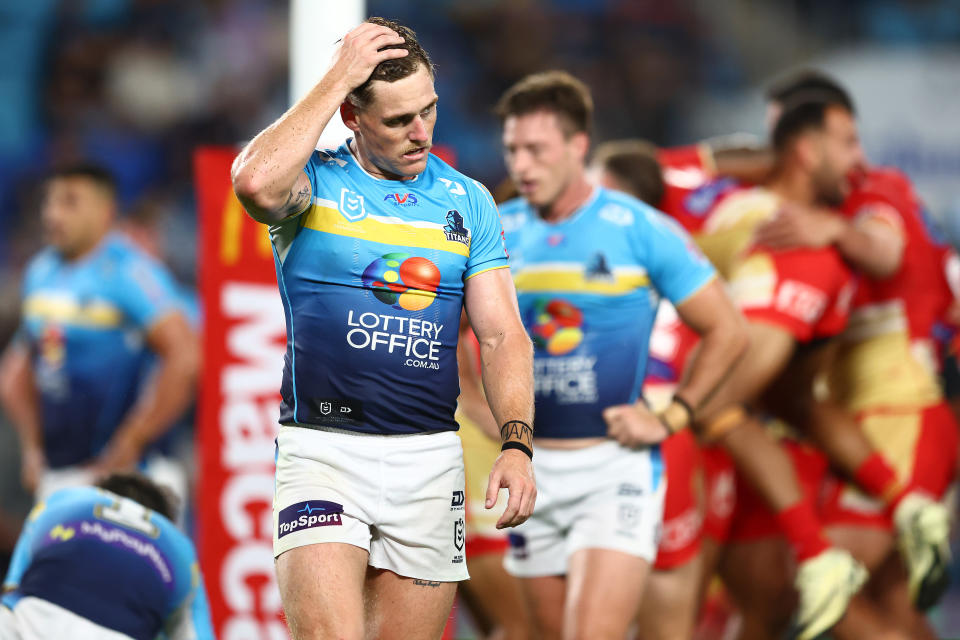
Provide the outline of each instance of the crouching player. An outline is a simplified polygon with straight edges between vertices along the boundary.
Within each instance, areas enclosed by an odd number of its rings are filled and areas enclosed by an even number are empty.
[[[151,640],[162,634],[173,640],[214,638],[204,588],[192,543],[170,522],[176,508],[163,490],[140,474],[113,474],[100,481],[96,487],[63,488],[35,507],[16,546],[4,586],[0,616],[0,640],[29,640],[45,638],[71,638],[77,640]]]

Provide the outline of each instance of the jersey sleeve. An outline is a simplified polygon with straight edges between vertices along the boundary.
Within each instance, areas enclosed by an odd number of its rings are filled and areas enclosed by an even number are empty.
[[[503,229],[499,214],[490,192],[478,182],[472,181],[475,188],[480,191],[475,204],[476,215],[471,232],[468,258],[464,275],[464,280],[486,271],[507,267],[507,257]]]
[[[195,562],[192,567],[192,573],[195,577],[193,587],[184,602],[176,609],[167,622],[166,631],[169,640],[214,640],[215,636],[211,619],[204,581]]]
[[[146,329],[150,327],[162,316],[172,311],[183,311],[174,280],[165,267],[144,257],[137,257],[130,262],[121,283],[121,290],[117,292],[120,299],[121,307],[137,326]]]
[[[640,239],[645,249],[645,258],[644,265],[654,286],[660,294],[672,302],[675,306],[681,304],[695,294],[717,276],[713,267],[700,251],[687,233],[677,223],[660,212],[652,209],[646,209],[641,217],[648,224],[636,231],[642,235]]]
[[[58,494],[54,494],[45,502],[39,502],[30,512],[15,546],[7,572],[3,582],[3,593],[18,588],[21,580],[32,560],[32,550],[35,539],[40,533],[41,524],[37,522],[47,509],[47,504],[51,501],[55,502],[58,498]]]
[[[309,159],[303,170],[310,182],[312,198],[322,197],[325,192],[322,181],[324,163],[326,159],[330,158],[329,152],[322,152],[316,149]],[[308,203],[303,210],[288,217],[288,219],[296,217],[308,209],[311,203]]]
[[[731,272],[730,283],[730,295],[748,320],[774,325],[787,331],[800,342],[808,342],[816,338],[830,337],[839,333],[845,326],[853,291],[851,279],[847,277],[839,258],[812,251],[777,252],[755,251],[735,265]]]

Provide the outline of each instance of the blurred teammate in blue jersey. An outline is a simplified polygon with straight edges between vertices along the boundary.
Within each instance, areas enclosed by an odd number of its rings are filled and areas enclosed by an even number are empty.
[[[463,459],[454,416],[458,392],[456,348],[461,310],[464,306],[481,345],[485,391],[505,443],[489,477],[486,507],[493,508],[499,488],[507,487],[510,498],[497,527],[517,526],[532,512],[536,493],[532,470],[532,349],[519,318],[496,208],[486,188],[429,154],[438,108],[431,61],[410,29],[375,17],[345,35],[326,74],[310,93],[242,150],[234,165],[232,184],[251,217],[270,226],[280,290],[286,313],[288,343],[284,367],[274,509],[274,549],[279,585],[287,619],[295,638],[412,639],[439,638],[451,607],[457,581],[466,579]],[[319,152],[313,150],[325,126],[338,110],[354,136],[338,149]]]
[[[169,494],[140,474],[113,474],[99,481],[98,487],[76,487],[58,490],[35,506],[18,541],[4,582],[0,611],[0,640],[27,640],[57,638],[76,640],[153,640],[162,634],[170,640],[202,640],[214,638],[203,583],[192,544],[170,521],[174,510]]]
[[[28,265],[23,283],[21,328],[0,364],[0,400],[19,433],[22,445],[24,484],[41,498],[62,485],[89,484],[97,474],[137,465],[146,447],[173,425],[191,400],[198,363],[196,335],[189,325],[167,270],[113,230],[117,206],[115,185],[109,173],[93,165],[77,165],[57,171],[48,181],[41,214],[48,244]]]
[[[513,534],[506,569],[523,579],[542,638],[623,639],[634,619],[657,546],[663,506],[664,482],[659,447],[649,445],[647,433],[661,433],[659,440],[689,424],[694,410],[706,400],[747,345],[744,325],[711,266],[677,225],[636,198],[590,185],[585,175],[585,160],[589,149],[592,100],[586,85],[566,73],[554,71],[528,76],[509,89],[499,103],[506,166],[522,197],[501,206],[522,319],[536,346],[534,365],[538,456],[534,463],[540,493],[535,514]],[[639,392],[646,372],[649,336],[660,296],[671,300],[681,317],[702,336],[701,347],[686,379],[679,385],[671,403],[657,416],[647,409]]]

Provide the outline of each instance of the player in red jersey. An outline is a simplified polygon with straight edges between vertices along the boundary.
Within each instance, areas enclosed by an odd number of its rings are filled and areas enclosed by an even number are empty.
[[[720,217],[721,225],[714,220],[687,218],[686,224],[702,232],[699,236],[714,240],[714,246],[725,254],[722,260],[712,257],[722,272],[736,261],[737,250],[749,242],[750,231],[756,222],[773,214],[779,199],[770,192],[747,192],[738,197],[725,192],[735,191],[725,185],[710,195],[710,199],[728,197],[732,204]],[[826,565],[828,574],[836,567],[845,565],[852,574],[857,574],[856,566],[839,552],[825,553],[828,546],[820,532],[808,496],[802,496],[797,483],[791,488],[788,475],[785,491],[782,482],[772,484],[777,492],[766,496],[779,504],[783,523],[792,536],[797,555],[806,567],[801,576],[809,578],[809,573],[820,574]],[[767,478],[783,474],[783,468],[789,467],[789,459],[758,425],[753,424],[730,432],[724,439],[756,480],[758,475]],[[814,604],[818,594],[805,598],[800,617],[802,637],[828,627],[842,614],[845,600],[849,595],[849,584],[837,585],[837,592],[821,591],[818,595],[840,605],[824,617],[818,617]],[[600,165],[606,169],[607,177],[623,186],[632,186],[634,191],[647,191],[650,198],[661,194],[648,188],[651,180],[637,179],[645,163],[635,161],[631,166],[621,152],[619,167],[618,156],[600,149]],[[831,576],[815,579],[801,579],[800,585],[808,597],[813,586],[826,586]],[[634,156],[643,155],[635,143],[619,143],[619,152],[627,151],[633,145]],[[691,184],[697,169],[684,168],[682,175]],[[856,165],[856,153],[845,155],[834,148],[834,157],[847,158]],[[785,365],[786,361],[775,364],[766,381],[772,380],[777,368]],[[762,390],[766,383],[761,380],[750,382],[756,385],[755,391]],[[757,337],[762,345],[771,346],[766,335]],[[789,175],[801,173],[795,161]],[[801,129],[811,123],[800,122]],[[809,262],[809,257],[803,256],[802,261]],[[783,356],[789,360],[789,351]],[[624,170],[632,166],[633,171]]]
[[[861,568],[842,552],[830,548],[822,534],[808,497],[803,496],[796,479],[772,484],[756,483],[764,477],[789,476],[789,462],[783,463],[783,451],[763,433],[761,426],[744,414],[739,402],[757,400],[783,373],[788,364],[794,390],[812,389],[812,377],[825,352],[821,349],[794,359],[797,342],[815,337],[798,335],[798,327],[778,327],[767,318],[751,323],[752,347],[724,388],[698,412],[698,420],[705,425],[707,434],[725,442],[745,476],[765,490],[764,499],[777,507],[777,520],[793,544],[800,566],[797,582],[801,592],[798,637],[812,637],[836,623],[863,576]],[[790,281],[773,295],[768,288],[777,282],[774,275],[789,267],[777,264],[784,256],[773,259],[755,254],[745,261],[736,258],[736,246],[747,246],[754,224],[774,214],[783,198],[809,203],[842,199],[848,185],[844,175],[859,164],[862,157],[851,113],[840,104],[819,102],[801,105],[778,128],[778,168],[767,189],[744,190],[715,211],[704,227],[706,234],[724,234],[725,255],[715,263],[741,283],[742,306],[747,309],[762,296],[750,290],[762,284],[777,305],[794,308],[801,319],[827,321],[828,300],[835,299],[842,309],[844,279],[831,276],[831,270],[846,270],[834,252],[823,281],[818,286]],[[808,267],[820,254],[794,254],[793,264],[809,265],[797,268],[797,276],[817,277],[818,271]],[[842,329],[842,314],[840,322],[826,323],[821,330],[825,336]],[[765,263],[767,272],[750,273]],[[826,289],[831,295],[816,295]]]
[[[785,211],[757,233],[759,238],[775,246],[838,246],[846,258],[874,277],[866,279],[854,303],[851,330],[844,336],[839,359],[830,376],[831,404],[818,405],[809,424],[810,433],[867,495],[850,484],[834,486],[824,516],[832,526],[831,536],[853,552],[878,574],[872,593],[890,615],[890,622],[918,635],[932,635],[923,618],[913,612],[907,594],[921,610],[933,604],[946,587],[948,521],[946,509],[931,501],[942,497],[956,468],[957,427],[938,386],[932,331],[934,324],[944,316],[954,297],[944,269],[956,259],[944,243],[938,241],[907,178],[897,170],[871,167],[859,186],[843,206],[843,216],[826,212],[815,213],[817,225],[797,225],[796,212]],[[836,422],[844,417],[843,411],[855,415],[874,450],[837,438]],[[908,577],[894,551],[894,528],[909,573]],[[820,92],[832,81],[820,76]],[[783,88],[772,96],[775,100],[790,92]],[[829,90],[844,93],[835,83]]]
[[[897,453],[884,455],[882,444],[873,445],[854,424],[851,415],[834,406],[820,404],[806,428],[821,449],[865,491],[885,506],[873,524],[896,522],[900,546],[910,570],[910,594],[921,610],[935,602],[946,586],[944,567],[949,556],[946,510],[930,501],[930,496],[941,495],[945,477],[953,467],[951,442],[957,431],[943,404],[933,374],[932,326],[942,315],[953,294],[943,271],[958,262],[954,253],[932,233],[908,179],[896,170],[872,167],[844,205],[847,220],[823,211],[802,216],[784,206],[774,222],[760,227],[756,239],[771,246],[823,245],[832,243],[848,261],[871,277],[856,305],[870,298],[886,301],[856,316],[857,322],[882,327],[884,320],[908,327],[908,336],[897,338],[881,330],[879,362],[861,366],[861,370],[881,371],[883,362],[882,345],[898,339],[899,349],[888,351],[887,362],[896,362],[900,380],[885,377],[889,390],[874,384],[874,404],[899,411],[920,407],[925,412],[923,433],[936,433],[944,446],[935,448],[939,455],[923,466],[927,474],[911,474],[905,463],[896,472]],[[831,79],[818,73],[803,73],[770,90],[770,122],[777,118],[784,102],[799,94],[831,95],[853,108],[851,98]],[[697,207],[729,190],[730,177],[691,193],[675,188],[678,220],[690,220],[689,207],[702,216]],[[752,155],[736,149],[737,165],[729,162],[720,170],[750,179],[769,170],[769,151],[758,150]],[[689,183],[698,158],[705,157],[701,146],[696,154],[681,151],[666,157],[679,163],[680,175]],[[907,292],[903,313],[890,309],[898,289]],[[861,361],[875,350],[876,340],[858,348]],[[861,546],[865,538],[857,535],[852,538]],[[858,412],[857,401],[849,406]],[[911,345],[908,355],[902,345]]]

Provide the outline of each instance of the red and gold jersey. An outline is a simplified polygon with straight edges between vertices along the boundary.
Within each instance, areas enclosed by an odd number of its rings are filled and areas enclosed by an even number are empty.
[[[906,176],[896,169],[874,167],[844,205],[842,212],[859,224],[878,221],[889,225],[903,235],[904,245],[901,267],[896,273],[885,279],[864,279],[854,300],[853,309],[830,380],[830,387],[835,399],[851,410],[858,411],[883,407],[924,407],[939,401],[941,392],[937,377],[938,362],[933,337],[934,326],[941,321],[954,296],[946,273],[952,264],[955,268],[956,257],[926,217],[924,209]]]
[[[690,200],[691,196],[711,184],[717,182],[712,154],[708,146],[704,144],[659,149],[657,159],[662,168],[665,191],[658,208],[672,217],[691,234],[697,233],[704,221],[712,203],[696,197]]]
[[[845,329],[856,285],[856,277],[834,248],[811,249],[807,248],[774,251],[756,247],[732,266],[729,280],[731,297],[751,322],[761,322],[775,325],[791,333],[800,344],[836,336]]]
[[[673,218],[693,236],[701,234],[713,212],[728,198],[745,190],[750,190],[752,186],[728,177],[716,176],[712,154],[706,145],[661,149],[658,153],[658,160],[662,167],[665,191],[658,208]]]

